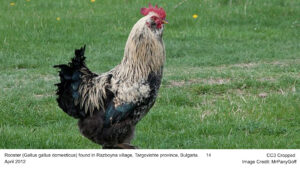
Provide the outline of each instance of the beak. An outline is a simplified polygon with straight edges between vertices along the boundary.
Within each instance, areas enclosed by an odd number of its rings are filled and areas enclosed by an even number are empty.
[[[163,25],[164,24],[168,24],[168,21],[166,20],[162,20]]]

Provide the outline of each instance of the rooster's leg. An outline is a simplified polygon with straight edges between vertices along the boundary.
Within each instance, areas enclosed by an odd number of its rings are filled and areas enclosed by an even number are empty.
[[[138,149],[138,147],[132,145],[127,143],[123,143],[121,144],[117,144],[118,147],[120,147],[120,149]]]
[[[105,145],[104,144],[103,149],[138,149],[138,147],[132,145],[127,143],[120,143],[122,144],[110,145]]]

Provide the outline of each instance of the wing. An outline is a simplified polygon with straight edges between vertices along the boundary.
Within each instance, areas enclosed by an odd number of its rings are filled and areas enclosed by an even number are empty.
[[[104,111],[107,104],[111,101],[114,96],[112,92],[109,90],[110,86],[110,81],[112,77],[112,74],[108,73],[95,77],[90,77],[87,72],[88,72],[88,69],[82,69],[81,72],[81,82],[78,89],[79,98],[78,105],[79,103],[81,109],[84,109],[85,114],[91,114],[91,116],[95,109],[96,110],[102,110]]]
[[[158,74],[151,73],[146,81],[129,84],[120,84],[116,97],[112,100],[110,102],[106,108],[105,112],[104,125],[107,127],[116,123],[122,122],[126,119],[130,119],[134,122],[136,122],[144,116],[154,104],[161,81],[161,74],[157,75]]]
[[[138,104],[130,103],[124,103],[121,105],[115,106],[114,102],[112,100],[111,103],[108,105],[105,113],[104,126],[107,127],[115,123],[117,123],[124,120],[124,119],[132,114],[137,105]]]

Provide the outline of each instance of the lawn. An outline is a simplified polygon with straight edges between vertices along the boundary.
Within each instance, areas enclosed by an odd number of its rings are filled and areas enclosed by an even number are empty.
[[[205,149],[209,148],[224,149],[262,148],[300,149],[300,0],[294,0],[168,0],[152,0],[153,4],[157,3],[166,10],[169,23],[165,28],[164,35],[167,57],[162,85],[156,103],[147,116],[138,124],[134,144],[147,149]],[[99,73],[108,71],[121,61],[126,40],[131,28],[141,16],[140,8],[148,5],[148,1],[128,0],[97,0],[93,3],[89,0],[1,0],[0,6],[0,148],[39,149],[43,148],[52,149],[70,148],[79,149],[97,149],[101,148],[80,135],[77,126],[77,121],[67,115],[57,106],[54,85],[59,81],[57,70],[53,69],[53,65],[68,62],[73,55],[74,49],[86,44],[87,65],[93,71]]]

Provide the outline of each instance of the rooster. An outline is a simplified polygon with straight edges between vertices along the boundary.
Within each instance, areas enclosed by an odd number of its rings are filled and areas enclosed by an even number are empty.
[[[164,26],[167,22],[165,19],[166,14],[163,8],[149,4],[149,8],[141,8],[141,14],[144,15],[133,27],[130,33],[124,49],[124,56],[121,63],[108,72],[100,74],[95,74],[88,69],[85,63],[85,46],[79,49],[75,50],[75,56],[69,64],[54,65],[54,67],[59,69],[60,82],[56,84],[57,88],[56,94],[58,95],[57,101],[60,108],[69,115],[78,119],[78,126],[81,134],[96,143],[101,145],[105,149],[131,149],[138,148],[130,143],[133,138],[136,124],[143,118],[154,104],[160,87],[165,59],[165,47],[162,39]]]

